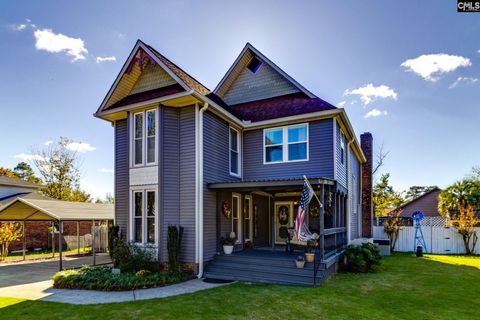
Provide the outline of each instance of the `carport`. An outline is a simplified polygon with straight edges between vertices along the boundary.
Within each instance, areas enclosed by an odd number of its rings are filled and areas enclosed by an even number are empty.
[[[93,238],[92,245],[92,253],[93,263],[95,266],[95,234],[95,222],[104,222],[108,223],[114,219],[114,205],[108,204],[89,203],[81,202],[74,202],[55,200],[26,199],[18,197],[10,202],[0,209],[0,221],[11,221],[22,222],[23,230],[23,258],[25,261],[26,249],[26,242],[25,221],[50,221],[58,224],[59,258],[59,269],[63,270],[62,247],[63,222],[68,221],[72,221],[77,222],[77,236],[79,240],[79,223],[82,221],[92,221],[92,234]]]

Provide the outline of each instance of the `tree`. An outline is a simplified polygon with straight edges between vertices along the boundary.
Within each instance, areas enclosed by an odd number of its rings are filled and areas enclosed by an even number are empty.
[[[478,239],[475,228],[480,222],[477,212],[470,205],[465,208],[463,207],[459,207],[458,213],[453,213],[450,217],[450,222],[452,226],[456,228],[458,232],[462,237],[467,255],[473,254],[475,251],[475,249]]]
[[[46,186],[40,191],[48,196],[60,200],[85,202],[89,202],[92,200],[89,194],[80,189],[80,179],[79,158],[76,152],[68,147],[73,141],[68,138],[61,137],[58,141],[47,146],[42,149],[33,150],[37,156],[33,161],[35,166],[42,176]]]
[[[390,241],[390,251],[394,251],[395,246],[398,239],[399,233],[404,224],[402,219],[399,216],[401,212],[402,211],[393,211],[387,215],[383,222],[384,229],[385,235],[386,233]]]
[[[384,149],[384,145],[382,143],[378,149],[375,155],[375,164],[372,170],[372,176],[374,176],[383,165],[385,160],[389,153],[389,151],[385,151]]]
[[[11,178],[19,178],[14,171],[8,168],[0,167],[0,175],[4,175]]]
[[[23,229],[20,223],[16,222],[0,222],[0,261],[3,261],[7,257],[9,250],[10,243],[19,239],[23,236]]]
[[[410,201],[415,199],[427,192],[428,192],[438,187],[436,186],[411,186],[407,191],[405,195],[405,199],[406,201]]]
[[[385,216],[386,213],[397,208],[403,204],[404,200],[401,194],[393,189],[389,184],[390,173],[386,173],[381,176],[379,181],[375,184],[373,192],[373,199],[375,216]]]
[[[41,184],[42,180],[40,178],[36,177],[32,168],[28,163],[24,162],[21,162],[17,164],[17,165],[13,170],[16,175],[21,179],[32,183]]]
[[[96,199],[95,203],[106,204],[114,204],[115,202],[115,200],[112,194],[107,192],[104,199],[98,198]]]
[[[474,210],[478,210],[480,207],[480,180],[464,179],[453,184],[442,191],[439,196],[439,211],[443,216],[447,216],[453,212],[458,212],[462,208],[466,208],[470,205]]]
[[[472,167],[471,173],[467,176],[468,179],[475,180],[480,180],[480,166],[476,166]]]

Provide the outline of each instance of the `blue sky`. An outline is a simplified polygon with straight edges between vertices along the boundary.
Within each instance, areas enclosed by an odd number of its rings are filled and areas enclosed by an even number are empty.
[[[344,106],[358,135],[365,131],[371,131],[377,144],[383,144],[389,153],[382,171],[391,172],[393,185],[401,190],[413,185],[437,185],[443,187],[464,176],[472,166],[480,164],[479,132],[480,70],[480,14],[456,13],[456,1],[439,0],[425,1],[240,1],[90,1],[74,2],[5,1],[0,4],[0,97],[1,119],[0,166],[12,167],[31,152],[31,148],[65,135],[79,142],[83,163],[82,187],[97,197],[113,191],[113,131],[109,123],[92,117],[138,38],[153,46],[212,90],[246,43],[251,43],[312,92],[331,103]]]

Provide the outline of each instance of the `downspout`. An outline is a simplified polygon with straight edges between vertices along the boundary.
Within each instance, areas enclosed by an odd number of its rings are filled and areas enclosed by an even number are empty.
[[[200,278],[203,276],[204,253],[203,234],[203,216],[204,202],[203,163],[203,141],[204,143],[203,134],[203,114],[208,108],[208,103],[205,103],[203,107],[198,111],[198,136],[197,141],[198,145],[197,164],[197,196],[198,194],[197,207],[197,235],[198,269],[198,273],[197,277]]]
[[[356,137],[352,137],[352,139],[348,142],[347,147],[347,154],[346,159],[347,159],[346,163],[347,167],[346,169],[347,175],[347,192],[348,196],[347,209],[347,243],[350,243],[351,239],[350,240],[351,234],[351,218],[352,194],[350,186],[350,145],[354,142],[355,138]]]

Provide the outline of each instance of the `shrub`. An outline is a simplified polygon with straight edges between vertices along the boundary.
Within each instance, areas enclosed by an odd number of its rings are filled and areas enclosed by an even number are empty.
[[[112,260],[113,262],[113,256],[114,248],[116,244],[117,241],[122,241],[120,240],[119,231],[120,230],[119,226],[115,225],[110,227],[109,226],[108,235],[108,248],[110,257]]]
[[[136,273],[130,272],[118,274],[112,274],[110,267],[100,266],[95,267],[85,266],[80,269],[60,271],[53,276],[54,288],[65,289],[82,289],[108,291],[122,291],[163,286],[188,280],[192,278],[193,274],[187,271],[177,272],[159,272],[153,273],[146,270],[141,270]]]
[[[168,226],[168,233],[167,246],[168,250],[169,268],[170,271],[178,271],[180,266],[180,261],[181,243],[182,241],[184,228],[181,226],[175,226],[171,225],[173,226]]]
[[[142,247],[137,245],[133,243],[126,243],[120,240],[118,242],[117,240],[113,249],[113,256],[112,260],[115,267],[120,269],[123,272],[136,272],[142,270],[156,271],[157,267],[157,263],[155,261],[154,250],[149,247]]]
[[[377,245],[370,243],[364,243],[361,245],[351,245],[347,246],[345,253],[346,259],[346,270],[350,272],[360,273],[373,272],[377,271],[380,264],[381,256],[380,251]]]

